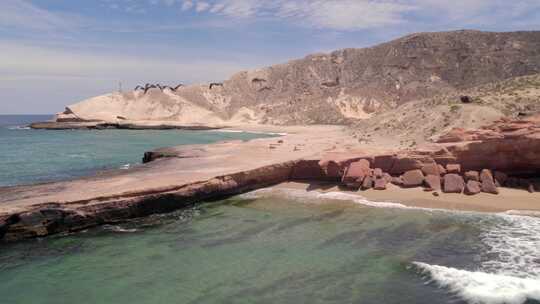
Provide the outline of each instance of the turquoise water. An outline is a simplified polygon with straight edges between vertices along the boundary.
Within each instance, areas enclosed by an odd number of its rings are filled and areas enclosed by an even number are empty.
[[[222,201],[202,204],[191,209],[90,229],[86,231],[11,244],[0,244],[0,304],[87,303],[142,304],[199,303],[391,303],[469,303],[504,304],[540,303],[540,219],[507,214],[456,213],[410,208],[397,204],[372,202],[347,194],[264,189]],[[108,130],[100,131],[37,131],[16,127],[44,117],[0,117],[0,186],[70,178],[139,163],[143,152],[162,146],[213,142],[226,139],[246,139],[262,136],[242,133]]]
[[[151,217],[113,226],[106,226],[71,235],[57,236],[0,247],[0,292],[2,303],[18,304],[35,303],[127,303],[132,304],[211,303],[500,303],[510,295],[515,296],[505,303],[524,303],[528,297],[540,299],[540,283],[539,274],[537,265],[523,264],[519,261],[505,262],[504,253],[496,251],[496,243],[507,239],[504,234],[513,224],[504,216],[491,216],[410,210],[372,208],[344,200],[305,198],[301,199],[273,195],[251,198],[235,198],[165,215]],[[534,244],[522,243],[530,248],[514,247],[515,253],[525,257],[536,254]],[[485,233],[497,231],[501,235],[494,244]],[[506,277],[501,273],[506,266],[516,274]],[[487,274],[489,266],[499,268],[491,275]],[[527,291],[527,280],[533,283]],[[415,262],[427,263],[417,267]],[[518,236],[524,239],[525,230]]]
[[[0,186],[16,185],[57,180],[61,180],[93,174],[99,170],[128,168],[141,162],[144,152],[158,148],[186,144],[205,144],[225,140],[238,139],[247,140],[255,138],[266,137],[271,135],[244,133],[232,133],[201,131],[160,130],[96,130],[92,131],[80,130],[51,131],[45,130],[33,130],[23,127],[30,122],[48,120],[51,116],[0,116],[0,173]]]

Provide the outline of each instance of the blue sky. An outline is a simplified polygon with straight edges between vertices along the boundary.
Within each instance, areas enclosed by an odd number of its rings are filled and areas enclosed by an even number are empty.
[[[238,71],[283,62],[317,52],[325,52],[348,47],[363,47],[386,41],[413,32],[464,29],[475,29],[495,31],[528,30],[540,30],[540,0],[326,0],[277,0],[271,1],[251,0],[8,0],[2,0],[0,16],[0,114],[33,113],[54,113],[62,110],[64,106],[90,97],[116,90],[120,81],[126,89],[140,83],[155,82],[174,84],[219,81]]]

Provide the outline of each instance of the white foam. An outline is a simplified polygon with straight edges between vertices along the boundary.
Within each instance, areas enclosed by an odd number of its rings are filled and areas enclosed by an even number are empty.
[[[488,251],[480,254],[486,259],[478,265],[477,271],[469,271],[417,262],[412,263],[440,286],[448,289],[470,303],[503,304],[520,304],[532,299],[540,301],[540,218],[529,216],[535,214],[530,212],[510,211],[503,213],[487,213],[414,207],[392,202],[378,202],[370,201],[359,195],[353,193],[308,191],[300,189],[278,188],[267,188],[248,193],[240,196],[246,198],[255,198],[278,195],[312,203],[318,200],[337,200],[350,201],[364,205],[379,208],[387,208],[428,211],[470,216],[482,227],[483,231],[480,236],[482,243],[488,247]]]
[[[120,226],[114,225],[104,225],[103,228],[110,231],[122,233],[133,233],[138,231],[138,229],[132,228],[133,229],[124,228]]]
[[[537,278],[519,278],[505,275],[480,272],[473,272],[447,267],[415,262],[414,265],[433,280],[441,287],[447,288],[465,300],[470,303],[501,304],[521,304],[525,302],[529,299],[540,300],[540,280]]]
[[[368,200],[360,195],[351,193],[333,191],[333,192],[308,191],[300,189],[285,188],[264,188],[240,195],[241,198],[250,199],[276,195],[297,200],[306,201],[316,203],[316,200],[330,200],[349,201],[367,206],[378,208],[387,208],[412,210],[433,211],[452,212],[442,209],[438,209],[408,206],[400,203],[390,202],[377,202]]]
[[[31,128],[27,126],[11,126],[7,128],[10,130],[30,130]]]
[[[540,219],[533,217],[503,214],[499,214],[494,218],[495,224],[489,225],[481,235],[482,242],[490,248],[487,255],[496,257],[481,264],[484,271],[519,277],[531,277],[540,278]]]
[[[131,168],[131,163],[130,165],[129,163],[124,165],[120,168],[123,170],[127,170]]]
[[[487,221],[481,223],[484,231],[480,236],[483,243],[489,247],[487,252],[481,254],[488,258],[480,264],[478,271],[474,272],[447,267],[415,262],[416,266],[420,268],[442,287],[447,288],[461,297],[471,303],[512,303],[524,303],[529,299],[540,300],[540,219],[534,217],[504,214],[488,215]]]

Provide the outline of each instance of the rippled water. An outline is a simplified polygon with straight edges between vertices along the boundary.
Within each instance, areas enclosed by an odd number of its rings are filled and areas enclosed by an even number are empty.
[[[0,293],[3,303],[281,303],[521,303],[540,299],[539,245],[540,223],[538,219],[507,215],[492,215],[391,208],[375,208],[336,194],[285,195],[271,191],[259,192],[166,215],[152,217],[114,226],[107,226],[67,236],[58,236],[0,247]]]
[[[271,136],[263,134],[199,131],[161,130],[97,130],[93,131],[79,130],[31,130],[25,127],[29,122],[48,120],[49,116],[0,116],[0,172],[0,186],[16,185],[56,180],[61,180],[93,174],[99,170],[112,169],[127,169],[140,163],[144,152],[158,148],[186,144],[206,144],[224,140],[239,139],[245,140]]]

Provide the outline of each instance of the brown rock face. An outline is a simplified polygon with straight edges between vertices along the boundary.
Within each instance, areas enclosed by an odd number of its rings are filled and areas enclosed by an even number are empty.
[[[412,34],[386,43],[367,48],[338,50],[331,53],[310,55],[304,58],[256,70],[239,72],[219,85],[213,84],[209,86],[191,85],[169,92],[187,101],[187,105],[200,107],[210,112],[213,117],[228,119],[244,108],[257,112],[259,122],[275,124],[335,124],[346,123],[362,115],[384,111],[410,101],[509,78],[536,73],[540,70],[540,31],[504,33],[469,31],[445,32]],[[82,118],[101,117],[95,110],[101,107],[111,107],[104,112],[116,116],[132,117],[135,112],[155,118],[168,116],[186,118],[183,107],[170,107],[179,103],[173,98],[157,89],[151,89],[145,96],[153,101],[150,106],[140,103],[134,92],[125,93],[126,104],[131,106],[118,107],[105,103],[99,98],[91,102],[98,104],[90,110],[84,106],[71,106],[73,116]]]
[[[367,160],[363,159],[356,162],[351,163],[347,168],[343,176],[342,181],[344,184],[350,187],[357,188],[361,186],[363,182],[366,177],[371,175],[370,163]]]
[[[423,165],[421,169],[424,175],[435,175],[440,176],[440,174],[439,165],[435,163],[433,163],[429,164]]]
[[[403,181],[402,177],[392,177],[391,183],[397,186],[398,186],[402,187],[403,185]]]
[[[459,174],[461,171],[461,165],[459,164],[448,164],[446,167],[446,172],[449,173]]]
[[[363,190],[367,190],[373,188],[374,181],[372,176],[366,176],[363,181],[362,184],[361,189]]]
[[[444,148],[441,154],[441,160],[446,160],[450,159],[461,165],[464,170],[481,170],[487,168],[509,174],[537,174],[540,170],[540,124],[535,116],[520,120],[502,119],[492,124],[476,130],[467,130],[468,137],[461,137],[451,141],[439,140]],[[504,185],[505,176],[499,173],[500,180],[496,177],[499,184]],[[488,132],[493,135],[488,137],[480,136]],[[476,141],[468,141],[472,139]],[[436,161],[438,157],[434,157]]]
[[[382,177],[378,178],[376,178],[374,184],[374,189],[377,190],[386,190],[388,181]]]
[[[476,171],[467,171],[465,174],[465,180],[468,181],[470,180],[475,181],[480,181],[479,173]]]
[[[444,175],[448,173],[447,172],[445,168],[446,167],[441,166],[443,165],[438,164],[439,171],[440,175]]]
[[[473,180],[469,180],[466,185],[465,188],[465,194],[470,195],[475,195],[480,193],[481,191],[481,186],[480,182]]]
[[[428,175],[425,177],[425,181],[426,187],[432,191],[435,190],[441,190],[441,179],[439,175]]]
[[[407,171],[402,177],[404,187],[415,187],[422,186],[424,181],[424,176],[421,170],[410,170],[412,171]]]
[[[504,173],[499,171],[495,171],[494,173],[494,177],[496,185],[501,186],[505,186],[506,182],[508,178],[508,176]]]
[[[498,194],[499,192],[495,184],[491,171],[487,169],[485,169],[481,171],[480,177],[482,192],[494,194]]]
[[[464,189],[465,185],[463,178],[459,175],[450,173],[452,174],[446,174],[443,179],[444,180],[444,184],[443,191],[446,193],[462,193]]]

